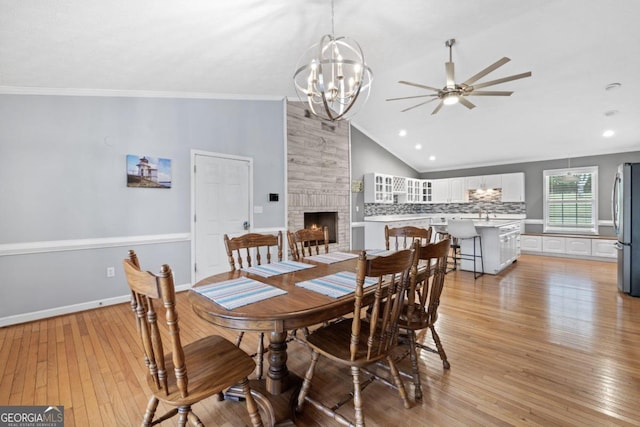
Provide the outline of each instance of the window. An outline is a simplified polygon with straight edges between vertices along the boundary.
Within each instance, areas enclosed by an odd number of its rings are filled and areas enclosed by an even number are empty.
[[[578,234],[598,234],[597,182],[598,166],[589,167],[549,170],[544,170],[544,183],[545,187],[544,194],[544,232],[556,232]]]

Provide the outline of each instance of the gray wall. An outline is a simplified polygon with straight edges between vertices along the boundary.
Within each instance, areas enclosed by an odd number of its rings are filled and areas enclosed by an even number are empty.
[[[21,243],[104,238],[125,239],[132,236],[190,233],[191,186],[190,159],[192,149],[249,157],[254,159],[254,204],[263,206],[264,212],[254,216],[254,228],[285,227],[285,200],[275,203],[266,203],[269,192],[285,194],[285,159],[284,102],[280,100],[257,101],[181,98],[39,95],[18,95],[2,94],[0,98],[0,198],[0,249],[7,249]],[[126,295],[128,291],[122,274],[121,263],[128,248],[120,247],[19,255],[0,255],[0,270],[4,279],[0,291],[0,319],[8,316]],[[172,189],[126,188],[126,154],[145,155],[172,159]],[[137,246],[143,268],[157,271],[162,263],[169,263],[175,271],[177,285],[190,282],[190,241]],[[116,277],[111,279],[105,277],[106,266],[116,266]]]
[[[465,176],[485,175],[502,173],[525,172],[525,186],[526,214],[528,219],[543,219],[543,170],[567,168],[569,160],[565,159],[519,163],[477,168],[454,170],[421,174],[420,178],[432,179]],[[619,164],[626,162],[640,162],[640,151],[631,152],[594,156],[571,158],[571,167],[598,166],[598,193],[599,203],[598,220],[611,221],[611,191],[613,180]],[[600,226],[600,234],[607,235],[614,235],[612,227],[606,226]],[[542,232],[542,225],[527,225],[527,232]]]

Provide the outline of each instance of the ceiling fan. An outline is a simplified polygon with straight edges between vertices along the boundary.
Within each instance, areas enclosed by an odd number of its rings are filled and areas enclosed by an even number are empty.
[[[532,76],[532,72],[527,72],[497,79],[495,80],[474,84],[478,80],[510,61],[510,58],[504,57],[466,80],[463,83],[457,84],[454,78],[454,64],[452,60],[452,48],[455,43],[455,39],[450,39],[445,42],[445,46],[449,48],[449,61],[445,63],[446,79],[446,86],[441,89],[402,80],[399,83],[433,91],[436,93],[431,94],[385,99],[387,101],[422,98],[426,97],[433,98],[400,111],[405,112],[436,100],[441,100],[431,114],[435,114],[441,109],[443,105],[451,105],[459,103],[472,110],[476,106],[467,99],[468,96],[509,96],[514,92],[510,91],[482,91],[478,89]]]

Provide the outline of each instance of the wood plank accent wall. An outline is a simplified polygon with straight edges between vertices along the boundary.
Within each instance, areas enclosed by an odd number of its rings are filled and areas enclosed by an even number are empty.
[[[296,230],[304,227],[304,212],[338,212],[337,243],[331,245],[331,250],[348,250],[350,246],[350,222],[349,218],[350,192],[349,122],[325,122],[309,114],[305,104],[298,102],[287,102],[287,151],[288,195],[288,230]]]

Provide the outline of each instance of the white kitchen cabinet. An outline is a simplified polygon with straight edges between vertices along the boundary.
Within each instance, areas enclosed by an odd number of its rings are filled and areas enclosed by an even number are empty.
[[[433,203],[460,203],[466,201],[465,179],[461,177],[459,178],[438,179],[432,181],[433,189]]]
[[[502,188],[502,174],[496,174],[494,175],[473,176],[465,178],[465,190],[485,190],[489,189]]]
[[[587,238],[571,237],[565,237],[565,254],[575,255],[590,256],[591,254],[591,239]]]
[[[542,236],[542,246],[543,252],[552,253],[565,253],[565,238],[558,236]]]
[[[365,187],[364,192],[364,203],[393,203],[393,176],[384,174],[374,173],[364,174],[364,183]]]
[[[591,255],[596,257],[613,258],[617,258],[617,250],[615,246],[616,240],[600,239],[591,239]]]
[[[542,236],[525,235],[521,235],[521,250],[525,251],[536,252],[542,252]]]
[[[524,173],[520,172],[521,173],[516,173],[502,174],[501,178],[502,192],[502,202],[525,202],[525,182]]]
[[[406,178],[406,203],[417,203],[421,201],[421,189],[420,180],[411,178]]]
[[[430,180],[420,180],[420,189],[421,187],[420,202],[423,203],[428,203],[432,202],[432,181]]]

